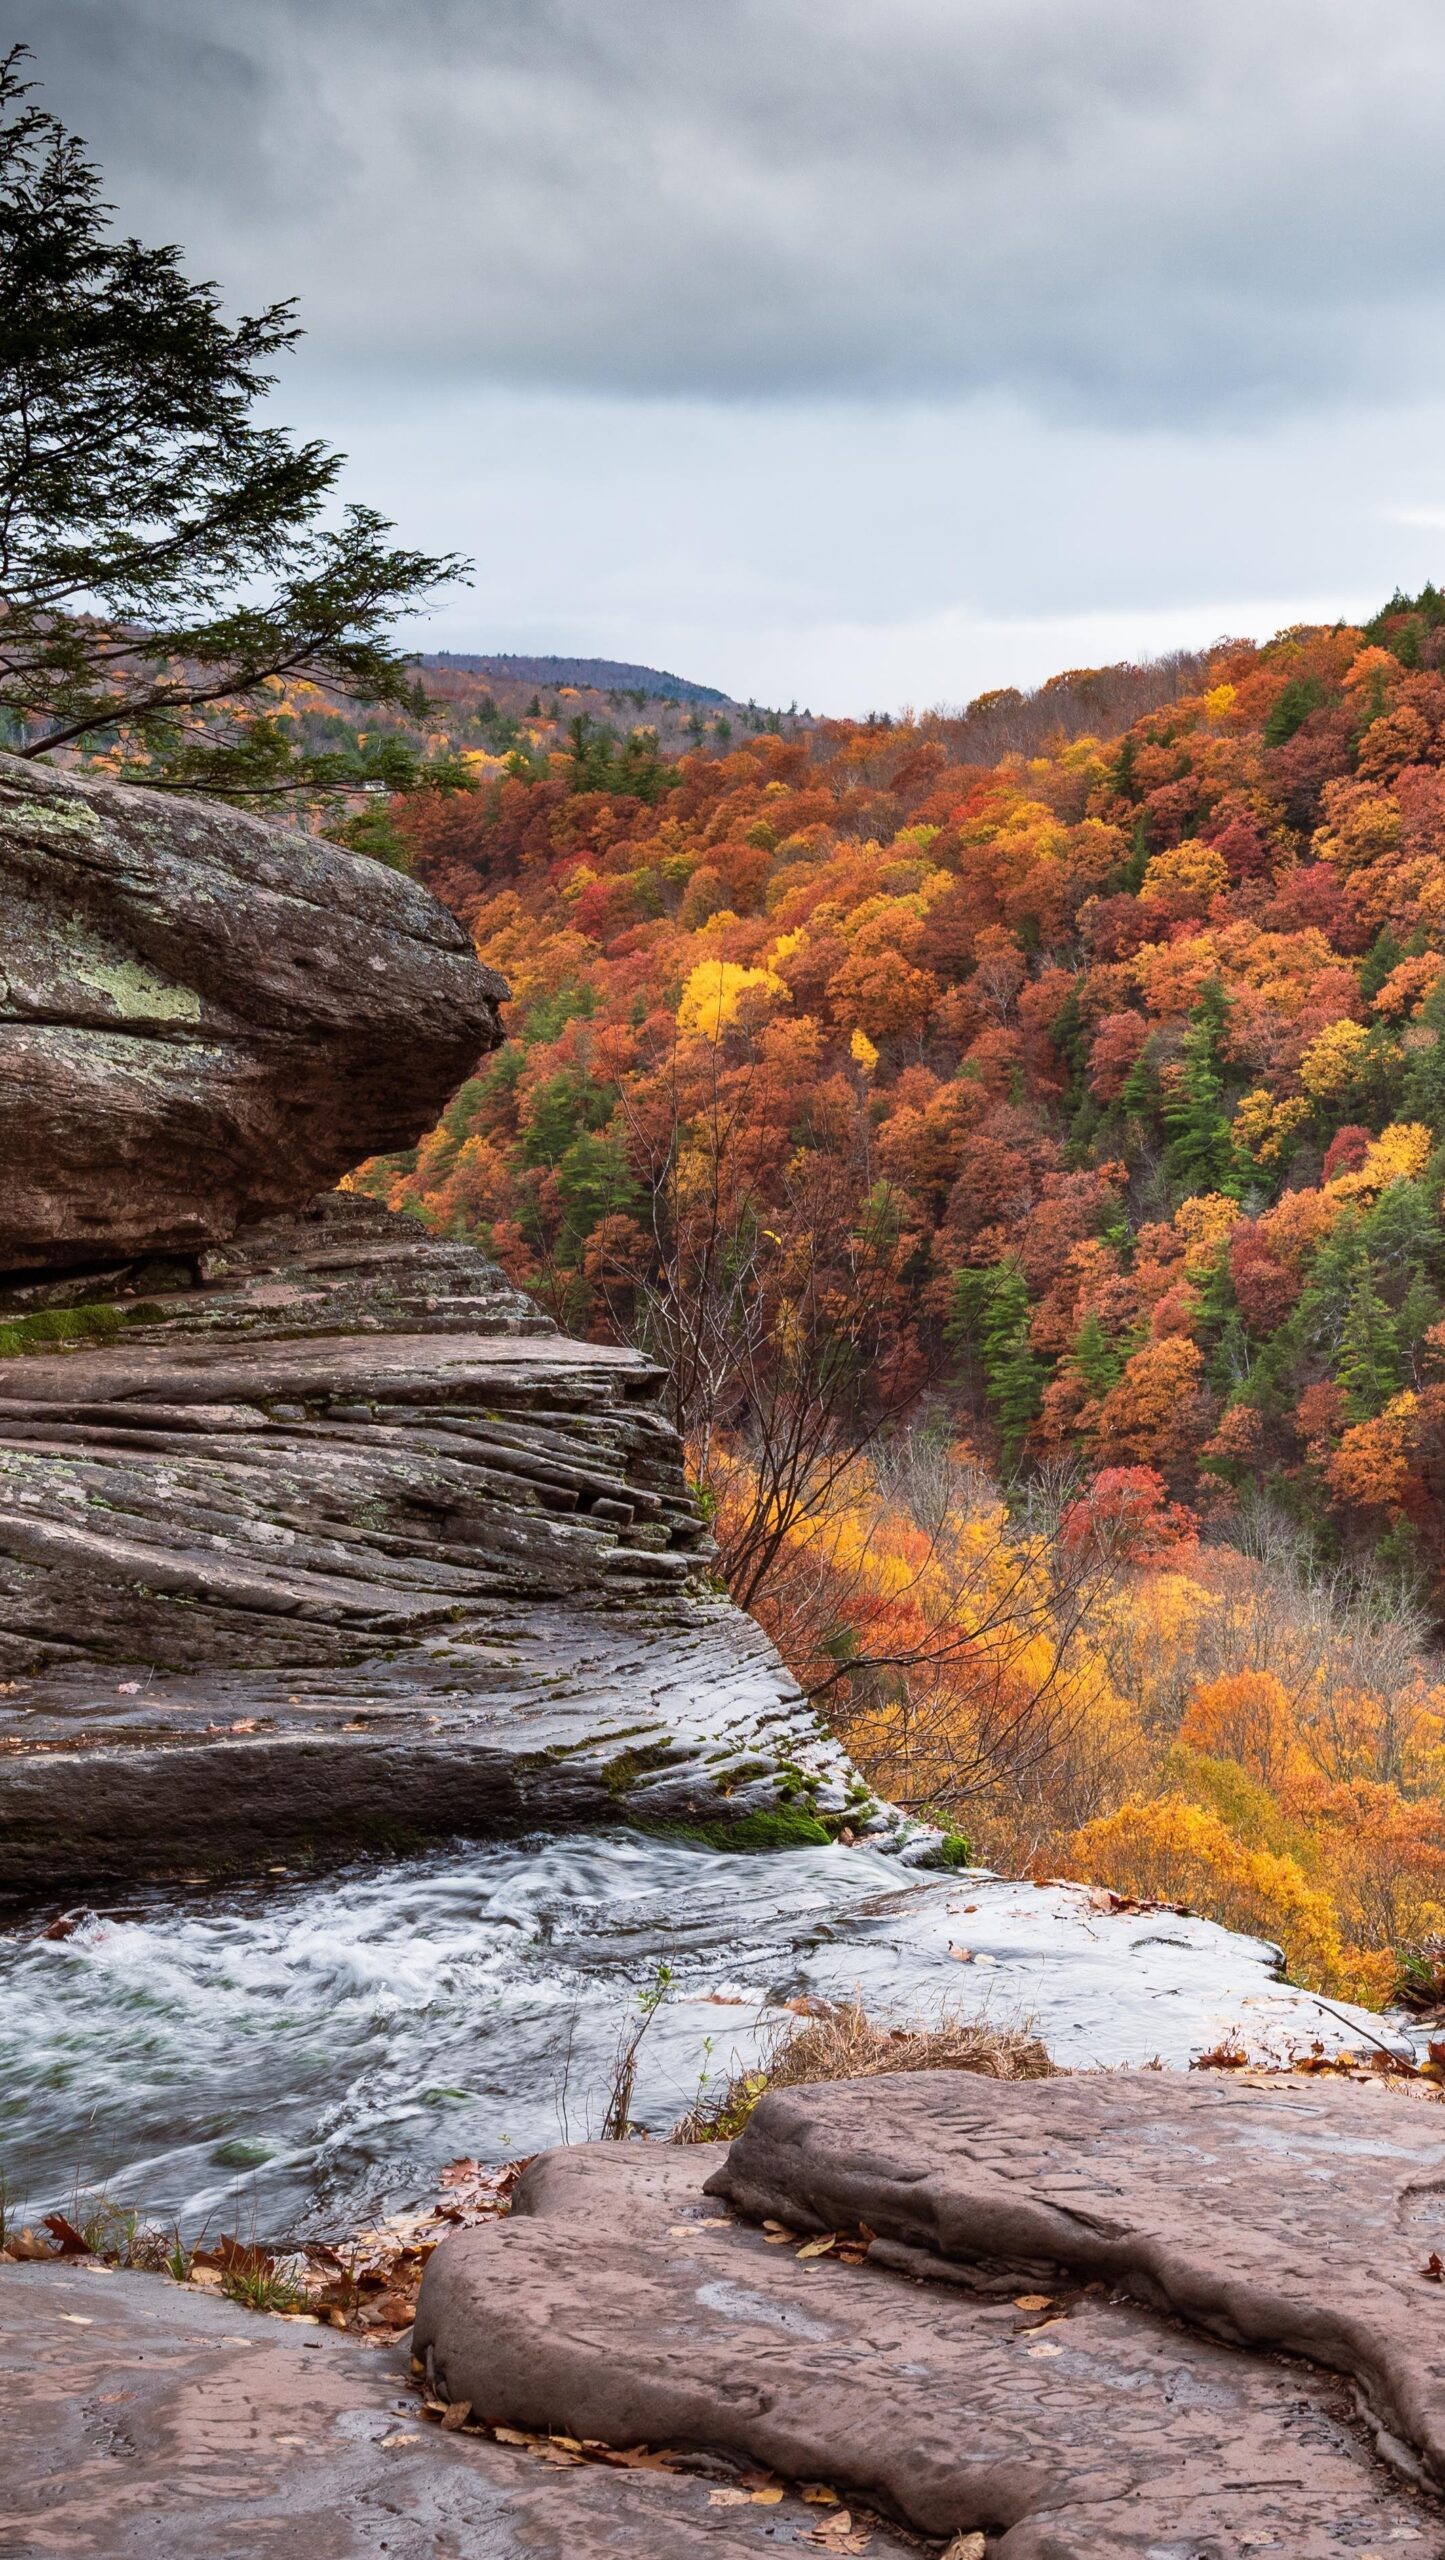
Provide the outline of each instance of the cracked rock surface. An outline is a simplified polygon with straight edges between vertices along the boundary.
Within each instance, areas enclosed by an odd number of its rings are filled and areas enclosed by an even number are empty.
[[[1439,2560],[1445,2536],[1436,2504],[1378,2459],[1338,2377],[1201,2336],[1156,2310],[1073,2285],[1002,2301],[876,2264],[797,2256],[798,2243],[736,2221],[703,2191],[717,2154],[658,2146],[593,2146],[548,2156],[523,2176],[510,2221],[453,2235],[428,2264],[415,2334],[442,2389],[490,2421],[608,2439],[709,2447],[803,2482],[821,2480],[933,2537],[984,2531],[990,2560],[1219,2560],[1270,2548],[1300,2560],[1344,2560],[1396,2548]],[[856,2103],[867,2082],[825,2093]],[[1056,2083],[1019,2089],[1033,2103]],[[904,2081],[875,2084],[893,2098]]]
[[[436,1243],[367,1200],[333,1193],[302,1214],[257,1227],[158,1290],[105,1302],[111,1336],[0,1363],[0,1888],[20,1893],[144,1875],[255,1870],[275,1856],[622,1818],[720,1832],[761,1817],[817,1840],[863,1793],[755,1624],[710,1590],[711,1543],[685,1483],[680,1443],[661,1409],[662,1372],[629,1349],[570,1341],[469,1247]]]
[[[304,1198],[364,1158],[419,1138],[480,1055],[498,1044],[504,981],[479,963],[462,928],[418,883],[329,843],[224,806],[95,780],[0,756],[0,1166],[0,1273],[203,1247]]]
[[[740,2211],[817,2229],[861,2221],[915,2265],[981,2268],[994,2282],[1102,2278],[1222,2336],[1291,2352],[1354,2377],[1379,2424],[1445,2481],[1445,2338],[1438,2287],[1422,2273],[1433,2250],[1445,2253],[1445,2117],[1438,2102],[1299,2079],[1266,2091],[1205,2077],[1137,2073],[1064,2077],[1022,2088],[953,2072],[768,2093],[710,2185]]]
[[[712,2481],[658,2471],[619,2472],[588,2464],[558,2469],[526,2452],[426,2425],[409,2385],[406,2359],[317,2328],[259,2316],[154,2276],[98,2273],[71,2266],[0,2268],[0,2396],[6,2409],[0,2551],[18,2560],[237,2560],[256,2552],[275,2560],[638,2560],[753,2560],[806,2543],[819,2512],[798,2502],[716,2508]],[[904,2560],[912,2547],[885,2531],[870,2541],[870,2560]]]

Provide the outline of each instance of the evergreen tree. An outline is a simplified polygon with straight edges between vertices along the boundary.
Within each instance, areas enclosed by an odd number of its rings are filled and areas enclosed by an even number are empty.
[[[1229,1003],[1218,979],[1207,982],[1190,1016],[1183,1042],[1179,1075],[1165,1097],[1161,1114],[1168,1139],[1165,1162],[1168,1176],[1181,1195],[1236,1189],[1238,1180],[1231,1129],[1223,1108],[1225,1083],[1221,1060]]]
[[[1120,1092],[1120,1109],[1127,1118],[1141,1121],[1152,1120],[1158,1105],[1158,1079],[1145,1048],[1140,1052],[1129,1072]]]
[[[1336,1381],[1344,1392],[1348,1419],[1357,1422],[1377,1416],[1401,1384],[1401,1366],[1396,1323],[1376,1284],[1374,1268],[1367,1254],[1360,1259],[1342,1326],[1335,1366]]]
[[[1080,1327],[1073,1349],[1073,1362],[1094,1397],[1101,1400],[1117,1384],[1127,1356],[1125,1348],[1112,1341],[1097,1312],[1091,1309]]]
[[[296,723],[263,716],[273,678],[307,678],[333,696],[418,713],[418,687],[391,629],[465,563],[389,547],[386,519],[361,505],[324,524],[344,458],[253,415],[275,380],[267,366],[299,338],[290,302],[228,323],[214,287],[186,279],[176,249],[116,237],[85,147],[32,102],[22,44],[0,60],[0,694],[13,752],[34,759],[120,731],[136,779],[253,799],[332,791],[374,779],[405,787],[421,761],[393,738],[390,770],[297,742]],[[471,779],[456,766],[449,787]]]
[[[997,1428],[1005,1464],[1012,1465],[1041,1406],[1046,1370],[1028,1338],[1032,1312],[1026,1284],[1017,1264],[1006,1262],[984,1271],[959,1271],[955,1281],[953,1306],[947,1328],[948,1337],[981,1372],[988,1406]]]
[[[1365,1003],[1372,1001],[1393,971],[1405,956],[1403,947],[1388,923],[1380,929],[1360,968],[1360,994]]]

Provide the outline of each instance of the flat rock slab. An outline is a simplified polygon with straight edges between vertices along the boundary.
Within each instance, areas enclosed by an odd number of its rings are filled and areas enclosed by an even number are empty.
[[[141,790],[0,756],[0,898],[6,919],[0,985],[0,1270],[97,1263],[110,1255],[196,1249],[231,1235],[241,1222],[296,1203],[367,1156],[419,1138],[478,1057],[499,1043],[505,982],[478,962],[464,929],[419,883],[316,837],[217,804]]]
[[[1026,2309],[877,2267],[813,2258],[719,2213],[702,2192],[710,2155],[639,2146],[584,2146],[537,2162],[520,2182],[510,2222],[452,2236],[428,2263],[415,2334],[445,2389],[490,2421],[624,2443],[696,2445],[766,2465],[790,2481],[823,2481],[934,2536],[986,2531],[990,2560],[1229,2560],[1249,2550],[1274,2549],[1294,2560],[1382,2560],[1386,2546],[1440,2560],[1445,2530],[1437,2505],[1376,2460],[1338,2379],[1197,2336],[1156,2311],[1075,2289]]]
[[[767,2094],[712,2182],[712,2192],[753,2217],[773,2216],[813,2229],[863,2222],[887,2241],[989,2274],[1057,2269],[1119,2285],[1223,2336],[1291,2351],[1356,2377],[1380,2422],[1445,2480],[1445,2323],[1440,2286],[1422,2273],[1433,2251],[1445,2255],[1445,2117],[1437,2101],[1303,2079],[1266,2091],[1211,2076],[1088,2075],[1017,2086],[953,2072],[780,2090]]]
[[[613,2472],[590,2464],[558,2469],[529,2453],[442,2431],[422,2419],[402,2358],[310,2326],[264,2318],[151,2276],[30,2267],[0,2270],[0,2398],[5,2420],[0,2468],[0,2552],[12,2560],[381,2560],[673,2560],[750,2560],[806,2542],[819,2513],[791,2498],[779,2506],[713,2506],[716,2482],[660,2472]],[[870,2541],[871,2560],[905,2560],[905,2545],[883,2530]]]

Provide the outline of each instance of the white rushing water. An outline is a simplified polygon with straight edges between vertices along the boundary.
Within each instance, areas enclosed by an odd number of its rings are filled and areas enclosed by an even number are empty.
[[[0,2164],[12,2204],[31,2216],[93,2186],[187,2230],[238,2226],[270,2238],[354,2222],[370,2210],[429,2194],[440,2166],[461,2155],[493,2160],[598,2132],[620,2037],[664,1962],[674,1980],[641,2047],[633,2119],[660,2133],[712,2082],[754,2057],[790,1997],[861,1995],[873,2014],[931,2018],[946,2004],[1009,2022],[1030,2018],[1061,2064],[1185,2063],[1227,2037],[1262,2055],[1352,2040],[1330,2010],[1274,1979],[1273,1951],[1196,1918],[1106,1911],[1084,1888],[902,1871],[895,1859],[860,1847],[744,1857],[617,1833],[450,1848],[408,1861],[216,1891],[118,1897],[56,1937],[32,1919],[0,1936]]]

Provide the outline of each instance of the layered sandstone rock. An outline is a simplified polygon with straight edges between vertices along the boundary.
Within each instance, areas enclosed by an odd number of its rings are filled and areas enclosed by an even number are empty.
[[[1262,2089],[1215,2078],[1141,2073],[1068,2077],[1017,2087],[955,2072],[769,2093],[710,2186],[747,2215],[782,2217],[807,2230],[865,2221],[892,2262],[933,2274],[961,2268],[994,2285],[1105,2281],[1232,2341],[1304,2356],[1354,2377],[1381,2427],[1445,2482],[1445,2359],[1429,2262],[1445,2249],[1445,2117],[1437,2100],[1298,2079]]]
[[[691,1499],[658,1368],[626,1348],[570,1342],[475,1251],[432,1239],[368,1201],[337,1194],[239,1238],[176,1286],[63,1311],[70,1341],[36,1347],[0,1362],[0,1891],[50,1891],[110,1878],[256,1870],[277,1857],[622,1818],[771,1846],[864,1823],[863,1792],[756,1625],[711,1589],[712,1543]]]
[[[504,982],[479,964],[461,927],[423,888],[378,864],[227,807],[111,785],[0,756],[0,1271],[109,1264],[155,1252],[192,1252],[233,1235],[240,1224],[295,1205],[369,1155],[420,1137],[479,1055],[498,1043]]]

